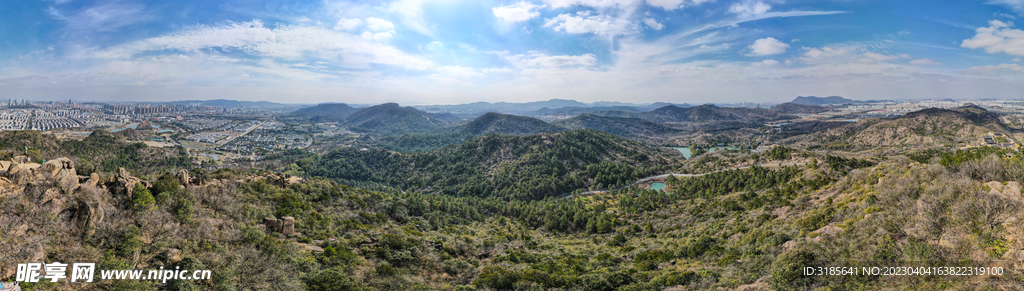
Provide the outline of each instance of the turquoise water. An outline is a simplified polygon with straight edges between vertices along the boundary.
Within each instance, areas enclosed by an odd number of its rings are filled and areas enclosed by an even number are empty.
[[[691,151],[689,147],[672,147],[672,148],[677,150],[681,153],[682,153],[685,159],[688,159],[692,157],[692,155]],[[709,148],[708,152],[712,152],[723,149],[730,150],[738,150],[738,148],[729,146],[726,146],[722,147],[713,147]]]
[[[656,183],[651,183],[651,184],[649,189],[654,190],[664,190],[665,188],[665,183],[659,182],[654,182]]]
[[[150,141],[163,141],[166,139],[162,138],[157,138],[153,137],[155,138],[149,138]]]
[[[157,133],[172,132],[174,132],[174,130],[168,129],[163,129],[165,130],[161,130],[157,131]]]
[[[682,153],[685,159],[689,159],[692,155],[692,154],[689,147],[672,147],[672,148],[677,150],[681,153]]]

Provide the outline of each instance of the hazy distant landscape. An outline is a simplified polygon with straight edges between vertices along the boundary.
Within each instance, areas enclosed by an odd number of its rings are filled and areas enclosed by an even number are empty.
[[[41,290],[316,290],[688,291],[693,290],[1024,290],[1024,154],[1024,31],[1016,24],[1024,14],[1021,0],[951,1],[616,0],[384,1],[319,0],[257,1],[43,0],[0,3],[0,291]]]
[[[1019,155],[1024,100],[971,100],[856,101],[839,97],[799,97],[782,104],[589,104],[561,99],[542,102],[429,106],[319,104],[297,105],[221,101],[150,103],[7,102],[1,111],[12,127],[0,134],[5,163],[0,200],[7,243],[0,251],[6,262],[41,260],[94,260],[105,268],[200,267],[221,270],[210,280],[161,284],[144,281],[103,280],[94,287],[145,290],[155,288],[262,289],[269,284],[319,290],[375,289],[613,289],[710,288],[799,289],[837,284],[869,289],[878,284],[977,287],[977,282],[937,276],[904,281],[883,277],[806,277],[801,266],[820,266],[990,263],[1010,274],[1018,273],[1017,222],[1022,206],[1019,182],[1024,166]],[[271,229],[264,218],[294,218],[294,230]],[[1016,286],[1012,274],[987,278],[986,286]],[[75,288],[66,284],[23,283],[24,288]],[[2,275],[13,278],[15,265],[5,262]]]

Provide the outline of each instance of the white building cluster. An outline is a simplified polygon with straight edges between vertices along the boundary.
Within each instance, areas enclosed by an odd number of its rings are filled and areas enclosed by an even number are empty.
[[[29,112],[22,110],[4,110],[0,112],[0,131],[21,130],[26,130],[29,119]]]
[[[30,129],[41,131],[59,128],[66,128],[81,127],[80,123],[68,117],[60,115],[54,114],[53,111],[47,110],[37,109],[33,111],[33,116]],[[68,111],[66,110],[56,110],[59,111]]]

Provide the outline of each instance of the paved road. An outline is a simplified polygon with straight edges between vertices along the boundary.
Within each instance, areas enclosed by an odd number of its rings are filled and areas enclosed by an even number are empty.
[[[652,176],[639,179],[632,184],[644,183],[648,181],[666,179],[670,175],[677,177],[697,177],[709,174],[732,170],[748,169],[753,166],[745,166],[741,167],[732,168],[698,174],[665,174]],[[617,190],[624,188],[623,186],[619,188],[589,191],[575,194],[568,194],[563,198],[570,198],[574,195],[585,195],[605,192]],[[805,165],[805,163],[784,163],[780,164],[761,164],[756,166],[763,167],[777,167],[786,166]]]

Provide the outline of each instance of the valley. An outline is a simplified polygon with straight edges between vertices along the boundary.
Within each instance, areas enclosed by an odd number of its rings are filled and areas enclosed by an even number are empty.
[[[283,288],[321,290],[809,290],[814,289],[873,290],[885,285],[899,289],[1013,289],[1024,265],[1023,212],[1024,157],[1017,152],[1021,131],[1013,114],[996,113],[976,104],[918,110],[891,117],[870,117],[881,100],[842,105],[785,103],[768,108],[666,105],[656,108],[574,105],[560,109],[531,104],[520,110],[545,115],[536,117],[494,112],[472,116],[469,105],[434,113],[393,103],[359,108],[337,103],[284,111],[267,121],[227,122],[250,134],[273,124],[277,133],[309,141],[310,147],[266,150],[214,161],[196,159],[201,150],[179,145],[155,147],[140,143],[156,130],[98,130],[76,137],[33,131],[0,131],[0,222],[7,243],[0,250],[0,276],[14,276],[14,261],[94,261],[104,268],[202,267],[214,270],[212,280],[166,284],[143,281],[105,281],[92,286],[98,289],[141,290],[231,290]],[[972,279],[942,276],[920,276],[898,279],[882,276],[803,276],[803,267],[888,266],[979,266],[1003,268],[1004,275]],[[21,284],[26,289],[75,289],[75,285],[39,282]],[[156,120],[154,125],[198,135],[205,130],[183,128]],[[295,230],[283,231],[267,222],[293,220]],[[844,102],[833,98],[801,98],[802,103]],[[504,104],[487,108],[509,110],[520,105]],[[319,128],[319,132],[301,134],[299,129]]]

